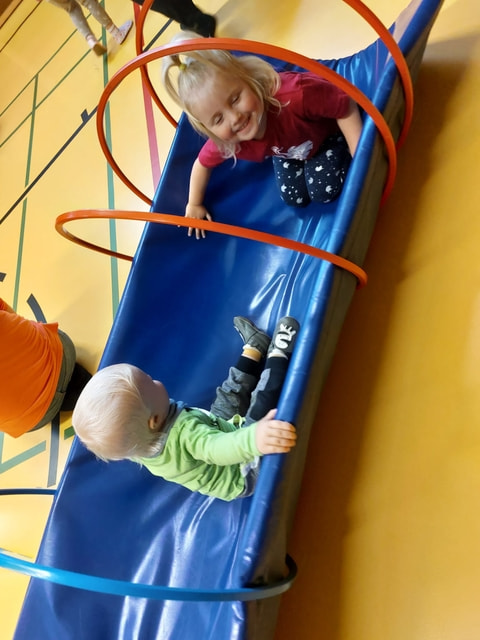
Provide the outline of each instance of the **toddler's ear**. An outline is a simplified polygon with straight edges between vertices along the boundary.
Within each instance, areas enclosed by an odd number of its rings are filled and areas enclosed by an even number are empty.
[[[148,427],[150,431],[154,432],[158,432],[160,429],[161,425],[161,421],[159,416],[157,415],[152,415],[148,420]]]

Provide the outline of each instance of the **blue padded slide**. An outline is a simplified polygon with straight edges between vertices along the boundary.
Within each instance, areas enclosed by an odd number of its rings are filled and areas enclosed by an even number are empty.
[[[233,315],[246,315],[264,329],[272,331],[278,318],[287,313],[298,318],[302,328],[279,404],[279,417],[297,424],[300,443],[290,455],[265,456],[254,496],[229,503],[199,495],[153,476],[132,462],[101,463],[75,441],[50,513],[38,557],[40,564],[102,577],[150,585],[220,590],[272,584],[286,575],[285,557],[313,417],[340,329],[357,283],[351,274],[312,257],[252,241],[209,233],[201,242],[188,237],[184,228],[147,224],[100,365],[129,361],[164,382],[172,397],[206,408],[242,344],[232,325]],[[280,596],[254,601],[183,601],[102,594],[33,578],[30,582],[14,640],[70,639],[75,640],[267,640],[273,637]],[[229,162],[214,172],[205,203],[217,220],[297,239],[362,264],[375,222],[387,169],[383,147],[372,121],[367,121],[341,197],[333,204],[294,210],[283,205],[277,193],[270,160],[257,164],[239,162],[234,169]],[[399,136],[404,104],[395,66],[382,43],[376,42],[362,52],[327,64],[356,84],[384,114],[395,136]],[[182,119],[154,202],[153,211],[183,214],[191,165],[202,141]],[[441,0],[420,0],[399,44],[415,77]]]

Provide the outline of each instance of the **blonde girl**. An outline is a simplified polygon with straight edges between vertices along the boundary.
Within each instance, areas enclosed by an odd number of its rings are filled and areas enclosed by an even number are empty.
[[[188,200],[185,213],[187,217],[211,220],[211,216],[203,204],[206,189],[213,169],[229,158],[262,162],[267,157],[272,157],[276,180],[282,200],[292,207],[304,207],[312,201],[325,203],[335,199],[340,194],[351,158],[355,152],[362,127],[362,120],[357,106],[344,92],[325,80],[310,72],[277,72],[269,63],[254,55],[235,56],[225,50],[205,50],[170,56],[164,59],[162,79],[167,92],[185,112],[193,127],[207,139],[192,167]],[[182,34],[182,38],[193,38],[196,34]],[[205,236],[202,231],[196,230],[196,238]]]

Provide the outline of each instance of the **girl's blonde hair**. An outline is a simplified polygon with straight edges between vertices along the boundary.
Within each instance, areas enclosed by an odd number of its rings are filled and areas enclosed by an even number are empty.
[[[135,381],[136,368],[128,364],[116,364],[101,369],[92,377],[83,390],[74,409],[72,420],[75,431],[85,446],[99,458],[105,461],[111,460],[132,459],[155,456],[161,451],[165,440],[164,434],[152,432],[147,425],[152,411],[146,406]]]
[[[196,50],[164,57],[162,65],[162,81],[169,95],[185,112],[191,124],[200,134],[213,140],[225,157],[235,157],[236,145],[226,143],[218,138],[193,115],[192,110],[196,102],[199,89],[203,88],[206,79],[215,73],[221,73],[229,76],[233,76],[245,82],[262,102],[265,108],[269,105],[281,110],[281,103],[274,97],[280,86],[280,76],[271,65],[262,59],[253,55],[235,56],[225,50],[210,49],[208,50]],[[171,44],[184,40],[199,37],[193,33],[184,32],[173,39]],[[173,70],[177,71],[176,82],[172,78]]]

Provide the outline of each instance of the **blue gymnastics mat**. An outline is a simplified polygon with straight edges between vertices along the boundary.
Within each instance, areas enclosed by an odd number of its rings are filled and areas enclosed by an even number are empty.
[[[261,589],[281,583],[287,574],[286,555],[312,422],[341,327],[358,282],[351,273],[308,255],[254,241],[211,233],[201,242],[188,237],[184,228],[147,223],[100,365],[131,362],[164,382],[172,397],[208,409],[215,390],[238,353],[241,342],[232,325],[234,315],[245,315],[270,332],[281,315],[294,315],[302,326],[278,408],[279,417],[297,424],[299,443],[290,455],[265,456],[254,496],[228,503],[194,493],[156,477],[132,462],[100,463],[75,440],[48,519],[37,560],[38,565],[124,582],[189,590],[176,601],[174,591],[123,595],[95,592],[99,584],[93,577],[70,587],[40,575],[30,580],[14,640],[72,639],[77,640],[268,640],[273,637],[281,596],[273,590],[267,599]],[[244,226],[308,243],[362,264],[376,220],[388,167],[382,142],[372,121],[368,118],[341,197],[334,203],[293,210],[282,203],[277,193],[270,159],[261,164],[238,162],[234,169],[228,162],[214,172],[205,200],[216,221]],[[404,112],[403,92],[394,63],[381,40],[347,58],[325,62],[363,91],[384,115],[395,138],[399,136]],[[203,141],[182,118],[151,210],[183,215],[190,167]],[[410,6],[399,43],[414,78],[418,72],[429,33],[442,0],[419,0]],[[258,587],[258,599],[249,599]]]

